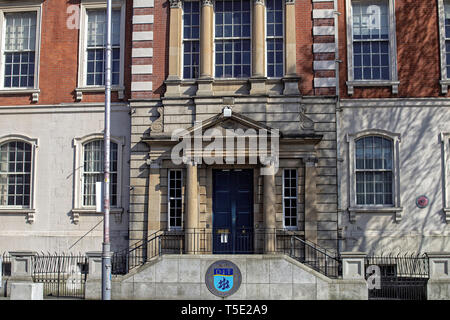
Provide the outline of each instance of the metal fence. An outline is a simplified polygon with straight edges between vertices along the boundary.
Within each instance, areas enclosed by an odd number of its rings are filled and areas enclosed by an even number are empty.
[[[88,269],[88,265],[87,256],[80,254],[66,254],[62,253],[48,254],[41,253],[33,257],[32,265],[33,263],[32,277],[34,282],[40,283],[44,283],[44,296],[50,296],[61,297],[84,298],[85,294],[85,285]]]
[[[378,266],[380,275],[378,288],[375,281],[369,289],[369,300],[427,300],[427,284],[429,277],[429,263],[427,254],[403,253],[405,254],[392,254],[376,256],[370,256],[366,257],[365,265],[366,271],[369,266]],[[366,274],[366,279],[372,276],[374,273]]]
[[[333,253],[303,239],[300,232],[281,229],[237,229],[233,234],[220,232],[222,230],[206,229],[189,229],[185,230],[158,231],[149,236],[146,242],[142,241],[138,242],[128,249],[114,254],[112,261],[112,274],[126,274],[132,269],[142,265],[151,258],[164,254],[182,254],[186,253],[199,254],[252,254],[275,253],[284,253],[322,273],[335,279],[340,273],[340,261]]]

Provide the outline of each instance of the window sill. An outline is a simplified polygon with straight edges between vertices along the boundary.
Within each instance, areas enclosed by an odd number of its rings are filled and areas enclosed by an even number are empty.
[[[383,206],[356,206],[354,207],[349,207],[348,210],[350,214],[350,222],[354,223],[356,220],[356,214],[369,214],[374,213],[372,214],[389,213],[394,213],[395,215],[395,221],[399,223],[402,219],[402,215],[403,207],[397,207],[389,206],[391,207]]]
[[[34,88],[11,88],[9,89],[0,89],[0,95],[24,95],[31,94],[32,96],[32,102],[38,102],[39,100],[40,89]]]
[[[348,90],[348,95],[353,95],[354,93],[354,87],[381,87],[385,86],[388,87],[392,87],[392,93],[394,94],[398,94],[398,88],[400,83],[399,81],[383,80],[354,80],[352,81],[348,81],[346,82]]]
[[[72,215],[73,223],[75,224],[79,224],[80,214],[93,215],[103,215],[103,213],[101,212],[97,212],[95,208],[95,207],[91,208],[76,208],[72,209]],[[120,222],[122,218],[122,215],[124,211],[124,209],[120,207],[116,208],[112,208],[110,209],[110,213],[118,216],[117,218],[116,216],[116,221]]]
[[[2,207],[4,208],[0,208],[0,214],[25,214],[27,217],[27,222],[31,224],[35,221],[35,216],[36,210],[31,208],[12,208]]]
[[[83,93],[104,93],[105,91],[105,87],[103,86],[93,86],[91,87],[78,87],[75,89],[76,95],[76,100],[78,101],[82,101],[83,95]],[[124,96],[124,92],[125,88],[120,86],[112,86],[110,91],[116,91],[118,94],[118,98],[123,100]]]

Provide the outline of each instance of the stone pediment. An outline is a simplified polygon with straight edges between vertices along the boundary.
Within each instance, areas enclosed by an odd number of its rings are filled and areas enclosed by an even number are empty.
[[[189,134],[194,134],[199,131],[203,134],[210,132],[215,129],[221,131],[225,136],[226,130],[248,132],[254,130],[257,135],[260,130],[265,130],[269,134],[275,130],[255,120],[254,120],[235,112],[234,112],[229,116],[225,116],[221,113],[204,121],[196,123],[196,124],[187,130]]]

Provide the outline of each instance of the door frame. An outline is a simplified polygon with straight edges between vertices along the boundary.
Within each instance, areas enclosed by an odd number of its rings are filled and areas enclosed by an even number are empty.
[[[254,167],[231,168],[223,167],[212,167],[211,170],[211,219],[212,241],[212,250],[213,254],[238,254],[253,253],[254,243],[255,214],[254,215],[255,199],[255,172]],[[236,225],[233,226],[233,220],[230,227],[231,231],[230,236],[232,238],[233,244],[231,252],[216,252],[215,247],[216,243],[215,234],[214,218],[215,214],[214,205],[216,200],[215,183],[215,172],[220,171],[231,171],[237,172],[247,170],[251,172],[250,181],[251,185],[250,189],[251,191],[250,197],[251,196],[250,204],[251,220],[248,227],[251,232],[251,236],[249,248],[249,252],[236,252],[236,238],[237,234]]]

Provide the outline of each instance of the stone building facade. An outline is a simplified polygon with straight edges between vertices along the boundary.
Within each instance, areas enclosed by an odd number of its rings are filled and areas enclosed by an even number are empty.
[[[343,236],[343,250],[374,252],[416,252],[449,251],[449,144],[450,114],[447,85],[448,45],[446,41],[448,34],[449,3],[445,1],[361,1],[341,0],[339,4],[339,59],[343,62],[339,64],[338,148],[340,196],[339,206]],[[386,147],[384,152],[380,147],[380,142]],[[388,195],[382,200],[382,194]]]
[[[131,108],[130,217],[130,245],[160,230],[185,232],[189,238],[193,232],[207,233],[214,238],[227,236],[222,242],[238,242],[243,233],[254,237],[288,231],[308,240],[336,251],[337,245],[336,109],[334,68],[334,3],[330,1],[249,1],[170,1],[144,2],[134,1],[132,71],[143,72],[142,45],[156,50],[145,49],[152,55],[152,76],[147,78],[133,74]],[[258,140],[260,132],[267,132],[269,137],[279,131],[279,163],[250,162],[252,150],[248,142],[241,150],[235,143],[229,151],[231,159],[224,159],[222,163],[204,161],[208,145],[217,138],[226,146],[225,132],[236,129],[254,133],[253,139]],[[184,137],[192,137],[192,152],[196,133],[204,138],[200,152],[184,153],[182,161],[173,161],[173,154]],[[158,13],[158,17],[144,29],[154,31],[153,39],[142,43],[134,40],[144,27],[138,21],[151,12]],[[225,34],[230,26],[242,31],[228,38]],[[279,167],[269,175],[261,174],[272,166]],[[174,137],[174,133],[185,128],[184,136]],[[248,195],[239,201],[234,200],[240,193]],[[229,52],[224,45],[237,46]],[[225,22],[233,13],[240,15]],[[233,54],[234,58],[228,62],[226,56]],[[215,128],[219,134],[209,136]],[[278,63],[271,59],[278,54]],[[237,162],[240,154],[245,161]],[[281,44],[274,50],[273,43]]]

